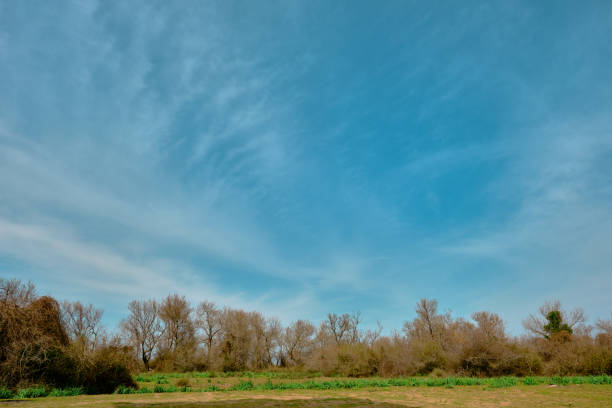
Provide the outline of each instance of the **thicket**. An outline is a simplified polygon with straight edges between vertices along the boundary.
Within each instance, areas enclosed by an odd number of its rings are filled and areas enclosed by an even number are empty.
[[[185,297],[174,294],[160,300],[132,301],[116,336],[109,336],[100,324],[102,311],[79,302],[58,302],[50,297],[39,297],[31,284],[0,280],[0,385],[11,389],[39,385],[61,389],[81,389],[85,392],[110,392],[135,388],[130,372],[184,372],[203,371],[223,373],[279,370],[279,378],[288,370],[293,373],[317,373],[326,376],[369,377],[393,377],[424,376],[441,378],[449,376],[482,377],[589,376],[612,375],[612,320],[600,321],[589,327],[581,310],[564,311],[558,302],[545,303],[537,313],[524,320],[527,334],[517,338],[506,334],[503,320],[495,313],[476,312],[467,320],[440,312],[436,300],[423,299],[416,304],[416,317],[404,324],[402,330],[383,337],[380,325],[374,330],[363,330],[359,313],[337,315],[331,312],[319,325],[301,319],[284,327],[277,319],[264,317],[261,313],[218,307],[214,303],[204,301],[193,307]]]
[[[49,296],[38,297],[32,284],[23,284],[16,280],[0,280],[0,385],[5,390],[30,390],[25,392],[39,393],[47,387],[66,389],[81,389],[88,393],[111,393],[120,385],[129,386],[136,385],[124,361],[131,359],[132,353],[131,347],[111,342],[100,342],[96,345],[90,344],[83,338],[71,338],[67,332],[67,324],[59,303]]]

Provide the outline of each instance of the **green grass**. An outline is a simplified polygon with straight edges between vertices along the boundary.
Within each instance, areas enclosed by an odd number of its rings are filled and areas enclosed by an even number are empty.
[[[285,377],[275,377],[264,375],[257,377],[250,377],[248,371],[245,376],[237,378],[241,381],[235,383],[222,380],[227,376],[221,376],[216,384],[210,383],[213,376],[207,373],[189,373],[189,378],[209,378],[207,385],[195,386],[177,386],[169,380],[180,378],[186,378],[185,374],[176,373],[162,374],[140,375],[135,378],[141,383],[154,383],[154,386],[142,386],[135,388],[119,387],[114,393],[119,394],[137,394],[189,392],[245,391],[256,390],[264,391],[277,390],[341,390],[371,388],[408,387],[442,387],[449,388],[469,386],[480,386],[491,389],[520,386],[588,384],[595,385],[612,385],[612,376],[604,375],[599,376],[543,377],[501,377],[491,378],[457,377],[436,378],[426,377],[391,378],[370,378],[317,380],[313,379],[286,381],[282,381]],[[80,395],[84,393],[83,388],[73,388],[48,390],[43,387],[36,387],[24,388],[15,392],[3,387],[0,391],[0,399],[17,399],[38,398],[48,396],[58,397]],[[267,378],[266,382],[254,382],[254,378]],[[273,382],[272,378],[281,379]]]
[[[492,378],[458,377],[435,378],[427,377],[392,378],[370,378],[319,380],[309,379],[305,381],[271,381],[274,377],[263,374],[256,377],[252,376],[250,372],[232,374],[242,376],[237,383],[223,383],[223,379],[216,384],[209,384],[206,388],[194,386],[178,387],[171,385],[167,387],[156,385],[152,392],[177,392],[241,391],[256,390],[329,390],[398,387],[442,387],[451,388],[459,386],[481,386],[491,388],[504,388],[522,385],[558,385],[581,384],[612,384],[612,376],[584,376],[562,377],[498,377]],[[168,384],[164,379],[173,378],[182,378],[186,375],[175,374],[169,375],[159,374],[147,377],[147,382],[157,382],[157,384]],[[191,378],[210,378],[215,378],[208,375],[190,373]],[[251,378],[263,378],[267,378],[266,382],[255,383]],[[229,375],[224,375],[219,378],[229,378]],[[142,392],[140,389],[133,392]],[[280,379],[288,377],[284,376]]]
[[[20,389],[16,395],[16,398],[20,399],[31,398],[37,398],[45,396],[48,394],[45,388],[43,387],[28,387],[30,388],[26,388]]]
[[[14,395],[12,391],[11,390],[4,387],[0,387],[0,399],[9,399],[13,398]]]
[[[50,396],[54,397],[75,396],[84,394],[84,389],[80,387],[72,387],[74,388],[58,389],[54,389],[47,395]]]

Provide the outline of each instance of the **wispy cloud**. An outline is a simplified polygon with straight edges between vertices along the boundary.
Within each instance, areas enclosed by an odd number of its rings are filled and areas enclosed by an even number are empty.
[[[102,292],[113,299],[105,308],[132,296],[162,295],[171,290],[233,306],[255,308],[289,319],[360,309],[372,324],[380,317],[387,327],[399,327],[420,296],[436,297],[459,313],[494,305],[517,325],[534,304],[547,297],[572,297],[597,315],[608,305],[603,293],[610,290],[608,238],[612,232],[610,223],[612,130],[607,32],[610,18],[595,7],[565,8],[552,16],[540,5],[526,2],[510,7],[466,3],[450,11],[429,5],[341,8],[284,4],[274,8],[230,3],[111,3],[86,1],[33,7],[27,2],[1,4],[0,22],[0,258],[15,260],[16,270],[0,270],[0,274],[40,279],[69,297],[68,280],[86,297]]]

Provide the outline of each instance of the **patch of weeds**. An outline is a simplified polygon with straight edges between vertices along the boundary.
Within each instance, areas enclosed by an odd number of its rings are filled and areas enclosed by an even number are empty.
[[[116,389],[114,393],[117,394],[134,394],[139,392],[139,390],[132,387],[128,387],[121,385]]]
[[[518,384],[518,380],[514,377],[501,377],[497,378],[492,378],[489,384],[490,387],[495,388],[501,388],[515,386]]]
[[[54,397],[76,396],[84,394],[84,389],[80,387],[71,387],[73,388],[58,389],[54,389],[47,395]]]
[[[254,389],[255,387],[252,381],[248,380],[250,381],[244,381],[240,382],[232,387],[231,390],[239,391],[243,391],[250,390]]]
[[[29,398],[38,398],[46,396],[46,389],[43,387],[28,387],[30,388],[26,388],[19,390],[19,391],[16,396],[16,397],[20,399]]]
[[[0,399],[10,399],[14,397],[14,393],[9,389],[4,387],[0,387]]]

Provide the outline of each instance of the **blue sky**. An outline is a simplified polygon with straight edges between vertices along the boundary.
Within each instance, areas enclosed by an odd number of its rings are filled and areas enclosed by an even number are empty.
[[[500,313],[512,333],[521,333],[521,321],[545,300],[559,299],[568,307],[583,306],[590,319],[610,317],[612,281],[612,2],[573,2],[263,1],[133,1],[125,2],[66,1],[62,2],[0,1],[0,276],[34,280],[42,293],[91,302],[105,309],[105,323],[112,328],[125,313],[128,300],[180,292],[196,302],[206,298],[222,305],[258,310],[287,322],[301,317],[319,321],[328,312],[361,311],[367,327],[379,319],[388,331],[414,316],[414,305],[420,297],[438,298],[441,308],[465,317],[480,309]]]

